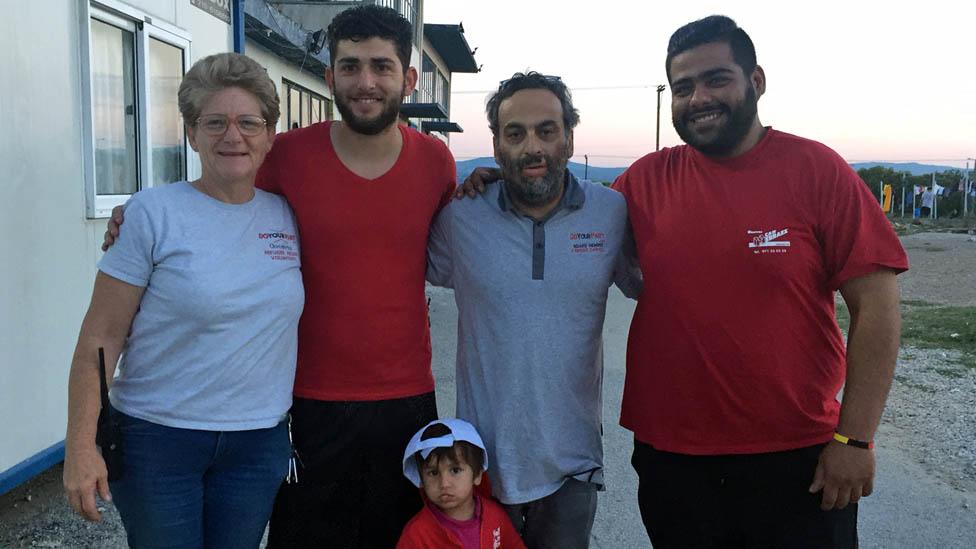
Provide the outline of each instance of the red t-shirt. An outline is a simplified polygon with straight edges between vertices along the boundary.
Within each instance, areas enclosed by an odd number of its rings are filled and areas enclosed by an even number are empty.
[[[626,196],[645,282],[630,329],[621,425],[633,431],[637,439],[664,451],[704,455],[771,452],[797,448],[829,441],[840,414],[836,396],[844,381],[846,368],[844,343],[835,318],[834,293],[845,281],[886,267],[899,272],[908,269],[907,255],[869,190],[842,158],[823,144],[769,129],[765,137],[745,155],[724,161],[711,160],[689,146],[680,146],[644,156],[619,177],[614,186]]]
[[[294,394],[298,397],[322,400],[381,400],[413,396],[433,390],[429,329],[424,286],[429,225],[441,207],[450,200],[456,181],[454,160],[444,143],[400,125],[404,143],[397,162],[387,173],[371,181],[353,174],[337,157],[330,138],[331,121],[279,134],[258,175],[258,187],[285,196],[295,213],[301,240],[302,270],[306,299],[299,327],[298,360]]]
[[[425,501],[425,505],[406,525],[396,546],[397,549],[464,549],[468,547],[448,528],[440,522],[429,504]],[[480,518],[478,547],[482,549],[525,549],[524,543],[514,528],[506,512],[497,502],[483,495],[476,495],[480,500],[481,513]]]

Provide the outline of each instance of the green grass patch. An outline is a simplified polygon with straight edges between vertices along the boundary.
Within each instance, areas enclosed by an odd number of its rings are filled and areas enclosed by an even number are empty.
[[[919,348],[953,350],[959,351],[962,355],[958,362],[967,367],[976,369],[976,307],[943,306],[916,300],[907,300],[902,302],[902,329],[901,340],[903,345],[911,345]],[[843,301],[837,304],[837,318],[842,330],[846,333],[850,323],[849,311]]]
[[[902,236],[906,236],[923,232],[926,232],[928,229],[925,225],[912,223],[911,220],[903,219],[899,219],[897,220],[892,220],[892,225],[897,235]]]
[[[850,322],[850,314],[846,304],[842,301],[838,301],[836,307],[836,316],[839,326],[846,336],[848,331]]]
[[[926,348],[948,349],[961,351],[965,354],[976,355],[976,307],[940,306],[936,307],[904,307],[902,338],[903,342]]]
[[[921,300],[902,300],[901,302],[902,306],[913,307],[936,307],[937,305],[932,303]]]

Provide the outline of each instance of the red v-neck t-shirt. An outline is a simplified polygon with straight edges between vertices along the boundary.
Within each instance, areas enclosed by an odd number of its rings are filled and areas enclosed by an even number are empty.
[[[360,401],[392,399],[418,395],[433,390],[429,328],[424,287],[428,231],[435,214],[451,199],[456,180],[454,159],[441,141],[400,125],[404,145],[394,166],[379,178],[367,180],[351,172],[339,159],[330,140],[331,121],[279,134],[258,175],[258,188],[284,195],[294,211],[300,232],[305,305],[299,326],[298,359],[294,393],[296,397],[334,401]]]

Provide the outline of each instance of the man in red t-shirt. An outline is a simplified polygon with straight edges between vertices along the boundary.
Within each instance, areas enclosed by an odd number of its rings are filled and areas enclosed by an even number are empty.
[[[666,67],[671,87],[673,124],[686,144],[640,158],[614,184],[626,196],[645,284],[630,330],[621,424],[635,433],[634,466],[640,478],[638,499],[643,519],[654,547],[856,547],[857,499],[871,494],[875,466],[872,439],[879,422],[895,366],[900,330],[899,293],[895,275],[908,268],[906,254],[870,192],[846,163],[826,146],[762,126],[756,104],[767,83],[748,35],[727,17],[714,16],[683,26],[670,37]],[[846,352],[833,310],[838,289],[852,313]],[[835,397],[844,386],[842,405]]]
[[[437,417],[424,284],[429,226],[440,208],[449,201],[455,186],[455,163],[444,143],[398,124],[399,108],[416,84],[417,70],[409,66],[412,25],[391,9],[370,5],[348,9],[335,17],[328,29],[331,64],[325,75],[343,121],[315,125],[280,135],[257,176],[261,188],[285,195],[294,210],[300,233],[306,301],[299,327],[298,363],[291,414],[294,443],[301,462],[298,483],[282,485],[270,520],[269,547],[394,547],[404,525],[423,507],[417,489],[402,476],[401,452],[415,432]]]

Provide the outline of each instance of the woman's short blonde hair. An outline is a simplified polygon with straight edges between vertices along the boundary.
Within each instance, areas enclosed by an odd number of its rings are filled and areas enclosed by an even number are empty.
[[[266,69],[254,60],[242,54],[234,53],[219,53],[198,60],[185,75],[178,91],[178,100],[179,108],[185,124],[193,125],[199,117],[204,104],[213,94],[229,87],[238,87],[254,95],[261,105],[262,114],[270,128],[276,127],[280,114],[280,102],[276,86],[267,73]]]

